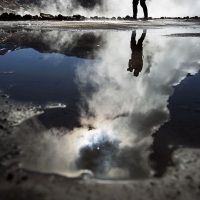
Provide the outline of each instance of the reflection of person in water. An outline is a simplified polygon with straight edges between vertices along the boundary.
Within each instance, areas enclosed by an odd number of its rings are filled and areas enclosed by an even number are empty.
[[[143,53],[143,42],[145,38],[146,34],[146,30],[143,30],[143,32],[137,44],[136,43],[136,31],[134,31],[132,32],[131,43],[131,48],[132,52],[131,59],[129,61],[129,65],[127,71],[133,72],[133,68],[134,69],[134,73],[132,74],[137,77],[142,70],[143,64],[143,57],[142,59]]]
[[[139,1],[140,1],[140,4],[143,9],[144,14],[144,18],[147,19],[148,19],[148,10],[146,4],[146,0],[137,0],[133,0],[133,18],[136,19],[137,19],[137,8]]]

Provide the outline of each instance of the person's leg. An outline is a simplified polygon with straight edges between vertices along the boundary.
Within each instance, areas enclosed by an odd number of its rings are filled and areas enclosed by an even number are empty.
[[[144,38],[145,40],[147,30],[145,29],[144,29],[142,34],[139,40],[138,39],[138,44],[136,45],[140,46],[141,50],[142,49]]]
[[[134,62],[133,53],[135,52],[133,52],[136,48],[136,30],[132,31],[130,46],[132,51],[131,59],[129,61],[128,67],[127,71],[128,71],[132,72],[134,68]]]
[[[146,4],[146,0],[140,0],[140,4],[143,9],[144,14],[144,18],[147,19],[148,19],[148,10]]]
[[[131,44],[130,47],[131,45],[131,50],[134,51],[136,47],[136,30],[134,30],[133,32],[132,30],[131,40]]]
[[[133,0],[133,18],[136,19],[137,19],[137,8],[139,1],[140,0]]]

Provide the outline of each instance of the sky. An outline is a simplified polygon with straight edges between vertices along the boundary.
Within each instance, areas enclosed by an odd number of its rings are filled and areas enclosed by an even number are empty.
[[[115,17],[120,16],[132,15],[132,0],[121,1],[119,0],[103,0],[103,4],[101,7],[97,6],[92,10],[82,9],[84,8],[80,7],[73,9],[72,4],[73,0],[42,0],[42,6],[39,8],[34,8],[28,11],[32,13],[44,12],[54,14],[60,13],[64,15],[79,14],[86,16],[96,16],[94,15],[102,16],[106,16],[110,17],[115,16]],[[200,1],[196,0],[161,0],[163,1],[157,0],[146,0],[149,12],[149,16],[154,17],[159,17],[163,16],[174,17],[181,16],[179,17],[188,16],[194,16],[199,15],[200,5]],[[143,17],[143,13],[142,8],[138,5],[138,17]]]

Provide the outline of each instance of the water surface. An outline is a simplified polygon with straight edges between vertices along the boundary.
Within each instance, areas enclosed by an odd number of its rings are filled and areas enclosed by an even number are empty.
[[[39,115],[29,118],[18,124],[13,138],[22,148],[25,153],[20,158],[23,168],[50,173],[58,173],[70,177],[75,177],[83,173],[94,173],[95,177],[102,179],[142,179],[157,175],[161,176],[169,165],[173,164],[171,158],[172,151],[181,145],[187,147],[199,147],[199,127],[198,122],[200,118],[199,76],[200,62],[199,54],[200,50],[199,29],[168,28],[164,29],[123,31],[125,32],[103,31],[66,31],[62,30],[42,31],[1,31],[0,54],[0,90],[12,99],[25,105],[28,103],[42,111]]]

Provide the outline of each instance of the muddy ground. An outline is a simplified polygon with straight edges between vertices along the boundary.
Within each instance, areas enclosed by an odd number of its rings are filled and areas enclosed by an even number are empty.
[[[33,29],[46,29],[44,30],[56,28],[62,29],[83,30],[130,30],[135,29],[150,28],[150,29],[170,27],[176,27],[199,26],[200,24],[200,19],[151,19],[153,20],[149,20],[123,21],[76,21],[78,22],[71,21],[73,22],[67,21],[14,21],[10,22],[6,21],[0,21],[0,28],[11,28],[18,29],[22,28]]]
[[[26,170],[21,167],[19,159],[24,153],[12,140],[14,131],[16,127],[16,123],[37,114],[38,110],[31,107],[31,105],[25,105],[11,101],[6,94],[0,93],[0,200],[26,200],[45,199],[50,200],[65,199],[84,199],[88,200],[97,199],[128,199],[140,200],[153,199],[158,200],[162,199],[197,200],[200,196],[200,176],[199,172],[200,168],[200,150],[193,148],[178,148],[173,154],[172,158],[174,166],[168,168],[164,176],[160,178],[153,177],[146,180],[134,180],[108,181],[98,180],[87,174],[82,174],[80,178],[71,179],[55,174],[47,174]],[[112,22],[51,22],[0,22],[0,28],[4,29],[11,28],[16,29],[20,28],[35,29],[50,29],[55,28],[79,30],[101,29],[130,30],[136,28],[163,28],[171,26],[185,26],[200,27],[200,21],[196,20],[191,21],[175,20],[154,20],[150,21],[138,21],[122,23]],[[20,111],[21,115],[17,117],[12,117],[9,115],[13,110]],[[26,112],[31,110],[33,112]]]

